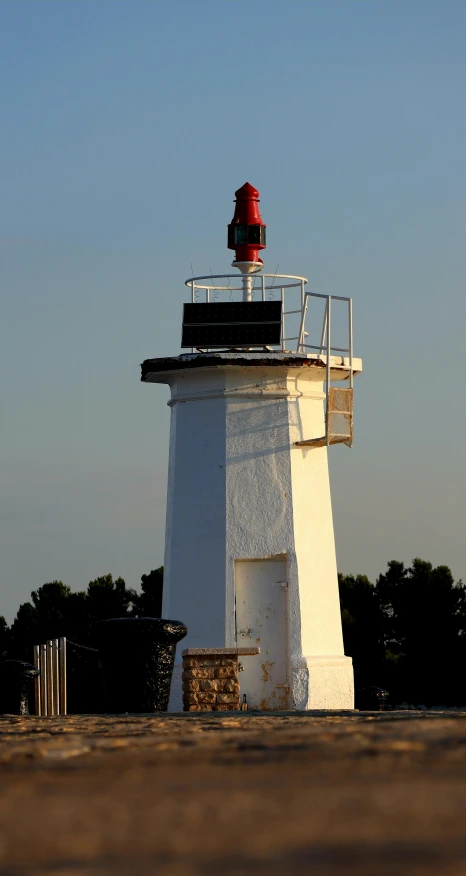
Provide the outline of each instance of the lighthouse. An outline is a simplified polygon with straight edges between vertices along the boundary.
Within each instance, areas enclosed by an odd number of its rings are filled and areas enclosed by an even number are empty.
[[[352,709],[354,705],[352,658],[344,655],[328,465],[329,447],[353,444],[353,380],[363,367],[353,354],[352,303],[349,297],[324,295],[311,289],[306,277],[266,272],[260,253],[266,248],[266,227],[261,217],[258,190],[248,183],[237,190],[234,216],[228,227],[228,248],[234,251],[233,272],[186,279],[189,299],[183,305],[181,354],[143,361],[142,382],[168,384],[171,419],[165,542],[163,616],[181,618],[188,628],[184,648],[260,648],[260,654],[244,659],[239,681],[249,707],[263,710]],[[175,663],[170,704],[171,711],[181,710],[181,656]]]

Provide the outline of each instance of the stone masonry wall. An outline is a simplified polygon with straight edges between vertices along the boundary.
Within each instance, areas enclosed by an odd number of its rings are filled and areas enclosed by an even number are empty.
[[[184,711],[219,711],[240,710],[240,687],[238,679],[238,655],[223,656],[207,653],[202,655],[188,656],[183,656],[183,705]]]

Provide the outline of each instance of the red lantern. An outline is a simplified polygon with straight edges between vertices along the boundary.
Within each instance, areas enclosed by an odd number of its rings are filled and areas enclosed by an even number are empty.
[[[258,266],[264,264],[259,256],[259,251],[266,248],[266,226],[261,217],[259,207],[259,191],[247,182],[235,192],[236,200],[235,212],[232,221],[228,227],[228,248],[236,251],[236,258],[234,263],[245,263],[254,264]]]

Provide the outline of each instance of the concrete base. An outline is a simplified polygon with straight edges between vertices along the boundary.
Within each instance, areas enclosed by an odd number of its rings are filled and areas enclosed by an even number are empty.
[[[319,656],[315,657],[305,657],[309,675],[307,709],[354,709],[354,681],[352,659],[346,656]]]
[[[292,680],[293,709],[297,711],[316,710],[354,710],[354,684],[352,660],[349,656],[336,656],[324,656],[306,657],[292,667]],[[182,663],[176,663],[173,672],[168,713],[183,712],[182,693]]]
[[[292,661],[292,686],[293,706],[297,711],[314,710],[354,710],[354,682],[352,658],[341,655],[319,656],[305,656]]]

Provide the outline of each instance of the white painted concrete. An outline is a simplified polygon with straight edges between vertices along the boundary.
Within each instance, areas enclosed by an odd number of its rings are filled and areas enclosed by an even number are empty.
[[[323,383],[326,371],[314,356],[274,353],[266,358],[274,364],[258,364],[265,354],[212,353],[217,366],[155,371],[145,379],[149,382],[167,382],[171,388],[171,429],[168,492],[163,616],[183,620],[189,632],[181,647],[235,647],[235,561],[286,557],[288,585],[288,641],[292,704],[296,708],[353,708],[352,661],[343,652],[332,514],[326,448],[296,448],[294,442],[324,435]],[[171,710],[181,708],[180,659],[172,686]],[[336,356],[332,366],[332,378],[348,373],[343,360]],[[354,369],[361,370],[360,360],[354,360]],[[187,363],[194,357],[183,356],[178,359]]]

